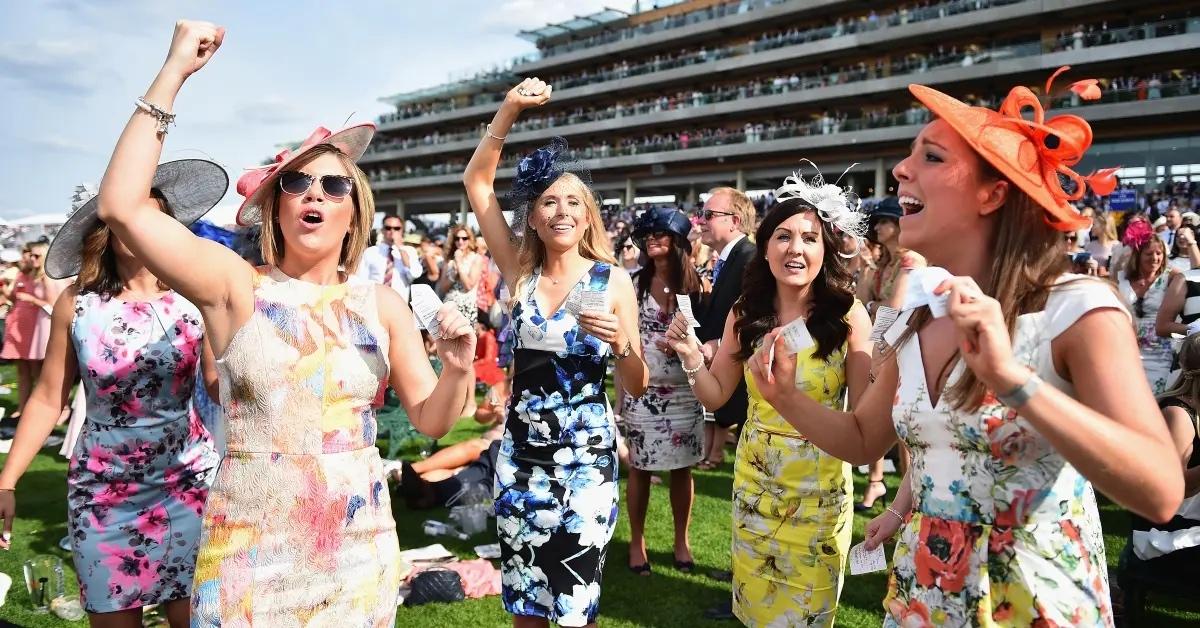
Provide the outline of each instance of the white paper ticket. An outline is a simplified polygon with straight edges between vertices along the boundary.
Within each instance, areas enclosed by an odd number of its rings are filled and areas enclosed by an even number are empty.
[[[878,546],[873,551],[865,549],[865,543],[859,543],[851,548],[848,554],[850,574],[856,575],[886,570],[887,564],[884,548],[882,544]]]
[[[942,268],[930,266],[909,271],[908,282],[904,303],[902,310],[907,311],[927,304],[935,318],[946,316],[947,310],[948,294],[934,295],[933,292],[944,280],[952,278],[952,274]]]
[[[887,306],[879,306],[876,311],[876,319],[869,337],[870,342],[875,343],[879,342],[887,331],[898,318],[900,311]]]
[[[807,328],[805,318],[797,318],[782,329],[780,335],[783,339],[788,352],[793,355],[801,352],[815,345],[815,342]]]
[[[600,313],[608,313],[609,309],[608,302],[608,295],[606,291],[596,291],[586,290],[581,293],[580,302],[581,311],[587,313],[593,314]]]
[[[573,316],[578,317],[582,310],[582,290],[575,288],[570,291],[564,304],[564,308]]]
[[[690,298],[686,295],[680,294],[676,294],[677,307],[679,311],[685,318],[690,326],[694,328],[701,327],[693,312]]]
[[[410,289],[411,303],[413,312],[417,319],[420,328],[428,331],[436,339],[440,339],[440,327],[437,321],[437,315],[442,306],[442,303],[432,288],[426,284],[413,284]]]

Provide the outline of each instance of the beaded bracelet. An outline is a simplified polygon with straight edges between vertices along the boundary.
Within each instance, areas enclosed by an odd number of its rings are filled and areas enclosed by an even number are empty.
[[[144,98],[139,97],[135,103],[138,109],[150,115],[155,118],[158,124],[156,133],[164,135],[168,133],[168,126],[174,124],[175,114],[169,113],[157,106],[144,100]]]
[[[507,135],[502,137],[494,135],[491,131],[491,124],[489,123],[486,127],[485,133],[487,137],[490,137],[494,139],[502,142],[507,139]]]

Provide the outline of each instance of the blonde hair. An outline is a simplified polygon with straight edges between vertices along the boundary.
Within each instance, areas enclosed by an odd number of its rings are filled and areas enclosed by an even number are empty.
[[[301,155],[289,165],[289,169],[299,168],[311,162],[317,157],[324,154],[335,154],[349,173],[354,183],[353,197],[355,213],[351,220],[350,231],[344,238],[338,262],[348,275],[354,273],[371,238],[374,213],[373,195],[366,175],[350,158],[332,145],[320,144]],[[266,265],[277,266],[284,254],[284,239],[277,221],[278,205],[281,192],[276,176],[268,179],[263,185],[271,184],[274,188],[261,202],[262,223],[260,245],[263,260]]]
[[[584,258],[613,265],[618,264],[608,239],[595,195],[585,183],[572,173],[564,173],[558,179],[573,183],[583,192],[580,196],[586,210],[588,227],[583,237],[578,243],[579,251]],[[532,278],[533,271],[544,263],[546,256],[546,247],[526,219],[524,236],[521,240],[518,258],[518,272],[513,284],[512,299],[514,303],[521,297],[525,283]],[[541,198],[540,194],[530,205],[531,212]]]
[[[41,249],[41,257],[40,255],[41,264],[35,268],[30,278],[34,280],[40,280],[44,279],[46,275],[45,271],[46,253],[48,251],[49,245],[43,242],[35,242],[27,245],[27,250],[31,253],[38,249]]]
[[[1196,414],[1200,406],[1200,334],[1194,334],[1186,338],[1181,345],[1178,354],[1180,373],[1172,386],[1156,397],[1160,401],[1174,397],[1185,401],[1191,408],[1197,431],[1200,432],[1200,415]]]
[[[1103,245],[1107,245],[1118,240],[1118,235],[1116,221],[1106,212],[1094,212],[1093,217],[1093,221],[1099,228],[1099,242]]]
[[[447,232],[446,248],[445,252],[448,257],[453,257],[456,249],[456,239],[458,232],[466,232],[468,239],[468,250],[472,252],[477,252],[477,244],[476,237],[472,229],[465,224],[454,224]]]
[[[752,200],[744,193],[732,187],[718,187],[710,190],[709,194],[713,196],[721,194],[728,197],[730,204],[730,212],[739,220],[742,233],[749,235],[755,233],[757,213]]]

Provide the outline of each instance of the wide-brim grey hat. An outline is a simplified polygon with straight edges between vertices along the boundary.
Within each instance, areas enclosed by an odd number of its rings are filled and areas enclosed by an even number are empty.
[[[211,210],[224,196],[229,186],[229,177],[221,166],[211,161],[200,159],[184,159],[161,164],[157,168],[151,186],[162,194],[175,218],[184,225],[190,225]],[[97,214],[98,200],[96,195],[74,212],[63,225],[50,245],[44,267],[47,275],[55,279],[61,279],[77,275],[80,271],[83,240],[100,220]]]

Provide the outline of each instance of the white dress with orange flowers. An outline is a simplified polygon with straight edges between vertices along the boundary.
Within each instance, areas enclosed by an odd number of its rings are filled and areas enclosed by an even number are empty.
[[[1113,621],[1105,570],[1105,557],[1094,498],[1089,483],[1030,423],[989,395],[977,412],[956,411],[943,395],[934,406],[925,381],[919,338],[914,334],[898,346],[900,379],[893,414],[896,430],[912,452],[911,477],[915,513],[902,532],[894,556],[894,567],[885,601],[886,626],[1024,626],[1035,625],[1111,626]],[[1111,308],[1127,312],[1117,294],[1101,281],[1066,275],[1051,293],[1043,311],[1020,315],[1013,338],[1014,356],[1050,385],[1073,397],[1073,386],[1054,371],[1050,342],[1090,310]],[[909,318],[904,314],[884,336],[891,345],[898,342]],[[960,361],[948,380],[954,383],[966,368]]]

